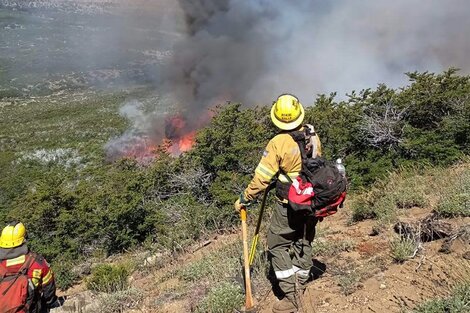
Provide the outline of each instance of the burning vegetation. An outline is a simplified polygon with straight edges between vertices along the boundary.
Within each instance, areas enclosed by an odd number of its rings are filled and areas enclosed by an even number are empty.
[[[206,125],[210,118],[210,115],[195,120],[190,120],[187,116],[182,113],[176,113],[163,119],[159,118],[152,121],[153,132],[141,131],[137,126],[141,122],[138,117],[134,117],[134,126],[120,137],[109,142],[106,147],[108,161],[114,161],[124,158],[128,158],[133,159],[142,164],[148,164],[164,152],[173,156],[177,156],[192,149],[194,144],[197,130]]]
[[[178,155],[182,153],[190,150],[195,142],[196,130],[191,128],[188,123],[186,118],[181,114],[177,114],[170,117],[165,120],[165,138],[169,140],[169,144],[167,151],[174,155]]]

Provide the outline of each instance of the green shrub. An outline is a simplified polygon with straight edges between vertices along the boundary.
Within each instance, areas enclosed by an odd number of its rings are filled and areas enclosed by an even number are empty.
[[[413,253],[415,252],[417,248],[417,244],[414,240],[407,238],[397,238],[390,242],[391,257],[398,263],[402,263],[407,260],[413,257]]]
[[[415,207],[425,208],[430,204],[426,195],[426,190],[428,187],[426,181],[426,177],[419,175],[414,171],[407,172],[401,171],[400,174],[404,175],[403,179],[398,179],[397,183],[393,191],[393,195],[394,201],[397,207],[401,209],[407,209]],[[393,177],[392,180],[396,180],[396,177]]]
[[[377,216],[375,210],[374,212],[374,207],[373,203],[369,202],[366,196],[367,195],[358,195],[351,203],[352,217],[351,217],[353,222],[361,221],[362,220],[375,218]]]
[[[68,288],[72,287],[79,277],[76,273],[74,273],[72,269],[74,265],[72,262],[66,260],[56,259],[52,265],[52,267],[55,277],[56,285],[59,289],[64,290],[68,289]]]
[[[182,270],[180,274],[183,279],[187,281],[197,281],[204,277],[206,277],[213,272],[214,261],[209,258],[205,257],[195,262],[191,263],[186,267]]]
[[[353,201],[351,205],[352,213],[352,219],[354,222],[372,218],[378,219],[384,221],[389,221],[393,219],[397,210],[395,198],[384,189],[380,195],[376,192],[372,192],[368,195],[359,196],[357,200]]]
[[[349,295],[353,293],[357,290],[359,282],[361,281],[361,273],[358,271],[354,270],[338,277],[337,281],[344,295]]]
[[[358,289],[360,282],[368,277],[372,274],[372,270],[367,266],[363,267],[359,266],[356,262],[351,261],[343,265],[338,266],[334,266],[331,270],[332,275],[334,276],[337,283],[341,290],[344,295],[349,295],[353,293]]]
[[[456,287],[452,292],[450,297],[445,299],[437,299],[431,300],[425,303],[420,305],[412,311],[415,313],[457,313],[470,312],[470,283],[468,281]]]
[[[470,216],[470,193],[463,193],[455,194],[440,200],[435,210],[438,214],[444,217],[469,216]]]
[[[397,212],[396,199],[393,194],[385,193],[384,195],[377,199],[373,206],[374,210],[375,217],[379,220],[385,221],[387,222],[392,221],[395,217]]]
[[[337,255],[338,253],[350,251],[354,248],[355,244],[351,240],[328,241],[324,239],[316,239],[312,246],[312,252],[314,256],[323,256],[327,257]]]
[[[427,175],[420,175],[420,170],[403,168],[400,171],[389,174],[387,178],[377,182],[367,191],[357,196],[351,204],[352,214],[352,221],[358,221],[373,218],[377,219],[382,222],[392,222],[395,218],[399,209],[408,209],[414,207],[426,208],[430,206],[429,195],[429,177],[434,173],[431,171],[425,172]]]
[[[244,299],[243,291],[241,287],[232,283],[225,282],[211,289],[207,295],[199,304],[197,308],[196,312],[201,313],[226,313],[233,312],[233,308],[239,308],[242,306]]]
[[[88,289],[93,291],[110,293],[120,291],[127,289],[128,285],[128,277],[130,273],[128,267],[124,265],[119,265],[101,264],[92,269],[91,276],[87,279],[86,283]]]

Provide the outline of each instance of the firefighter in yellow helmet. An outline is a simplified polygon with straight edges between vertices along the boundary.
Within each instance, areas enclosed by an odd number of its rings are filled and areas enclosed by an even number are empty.
[[[49,308],[58,306],[60,301],[57,300],[55,282],[53,273],[45,259],[41,256],[29,250],[26,243],[26,231],[25,227],[22,223],[12,222],[3,228],[0,238],[0,312],[44,312]]]
[[[304,130],[304,127],[309,127],[312,134],[308,148],[310,157],[321,156],[321,144],[318,136],[311,125],[302,126],[305,113],[302,105],[294,95],[284,94],[277,98],[271,109],[271,120],[280,130],[279,134],[270,140],[255,171],[254,177],[246,189],[235,203],[235,208],[238,212],[242,207],[246,207],[266,189],[272,180],[276,178],[276,195],[278,200],[274,210],[267,236],[268,247],[272,266],[276,276],[279,288],[283,291],[277,296],[282,299],[273,305],[273,313],[279,313],[298,312],[300,301],[299,297],[309,280],[312,263],[312,249],[311,244],[315,234],[316,219],[312,217],[306,218],[302,213],[294,212],[289,206],[286,200],[290,182],[288,175],[292,181],[298,176],[301,169],[301,156],[298,144],[294,140],[288,132]],[[292,247],[294,254],[292,259],[289,252]]]

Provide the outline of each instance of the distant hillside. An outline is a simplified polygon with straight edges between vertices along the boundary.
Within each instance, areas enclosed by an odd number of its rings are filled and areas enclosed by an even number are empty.
[[[42,96],[61,91],[89,90],[90,88],[107,89],[129,89],[141,84],[154,85],[159,81],[163,65],[167,62],[171,55],[171,47],[184,29],[184,21],[178,19],[178,14],[170,13],[178,9],[177,4],[172,1],[93,1],[16,1],[0,0],[0,40],[2,44],[2,52],[0,56],[0,97],[31,96]]]

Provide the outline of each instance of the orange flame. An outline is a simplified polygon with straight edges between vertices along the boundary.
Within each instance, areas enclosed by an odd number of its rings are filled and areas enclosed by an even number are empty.
[[[195,142],[196,131],[193,131],[185,135],[178,141],[179,149],[182,152],[186,152],[192,149],[193,146]]]
[[[157,158],[162,153],[168,153],[174,156],[178,156],[183,153],[190,151],[194,147],[197,129],[201,128],[208,124],[215,114],[215,110],[210,110],[216,106],[214,105],[202,114],[195,114],[190,119],[181,113],[178,113],[168,117],[155,126],[164,126],[164,135],[160,137],[156,136],[152,137],[145,135],[131,139],[125,146],[121,146],[121,156],[135,160],[139,163],[145,165],[150,163]],[[161,130],[155,134],[162,134]]]

